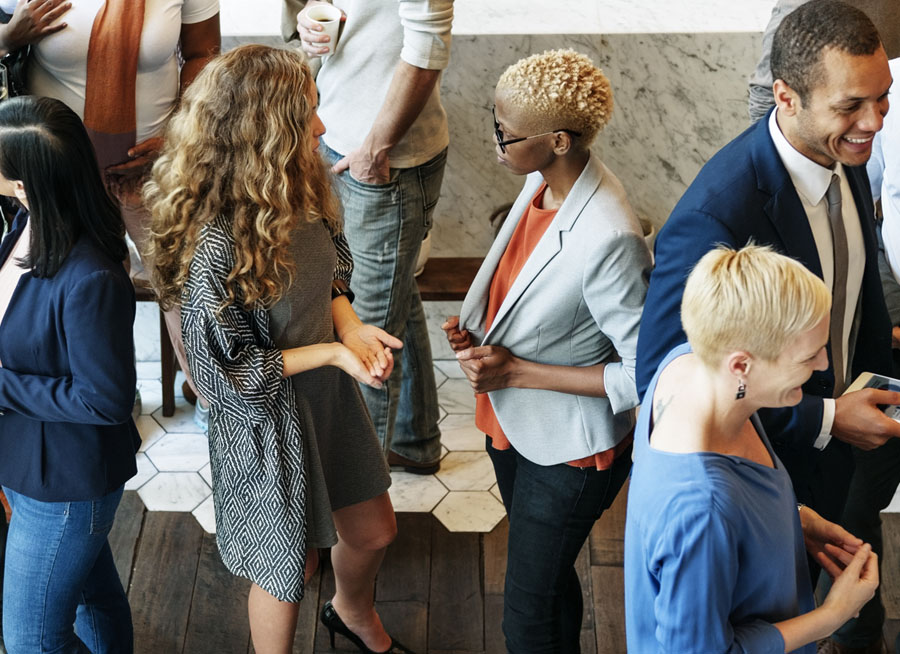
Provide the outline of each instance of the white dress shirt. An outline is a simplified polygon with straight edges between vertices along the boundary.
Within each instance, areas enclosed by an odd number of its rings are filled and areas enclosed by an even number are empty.
[[[882,234],[886,258],[895,279],[900,283],[900,117],[896,108],[884,118],[883,129],[875,135],[872,155],[867,165],[873,198],[881,200],[884,219],[882,226]],[[900,75],[900,58],[890,60],[891,74],[896,81]],[[892,94],[896,91],[891,87]]]
[[[849,267],[847,273],[846,305],[842,331],[844,360],[833,364],[844,369],[844,379],[850,382],[847,378],[850,355],[849,340],[860,294],[866,255],[859,215],[846,174],[840,162],[836,162],[833,169],[819,165],[795,149],[783,135],[776,121],[777,110],[770,115],[769,131],[779,156],[789,175],[807,216],[818,254],[825,284],[833,291],[834,266],[832,237],[825,196],[834,174],[839,175],[842,201],[842,215],[847,238]],[[823,450],[830,440],[834,417],[834,400],[825,398],[821,431],[814,446]]]

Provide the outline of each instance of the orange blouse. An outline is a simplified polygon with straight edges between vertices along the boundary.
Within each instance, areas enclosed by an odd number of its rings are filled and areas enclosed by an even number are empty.
[[[505,298],[527,260],[557,213],[557,209],[549,210],[541,208],[542,198],[547,187],[544,183],[538,190],[519,221],[494,273],[490,288],[486,316],[485,331],[489,330]],[[475,425],[492,439],[492,446],[499,450],[509,449],[511,445],[500,425],[487,393],[476,394]],[[606,470],[611,466],[615,458],[629,446],[632,440],[630,435],[615,447],[568,463],[576,467],[594,467],[598,470]]]

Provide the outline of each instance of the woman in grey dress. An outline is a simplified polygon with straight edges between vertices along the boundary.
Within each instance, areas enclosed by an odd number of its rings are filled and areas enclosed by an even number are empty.
[[[391,479],[355,380],[378,387],[392,370],[392,351],[402,343],[378,328],[361,323],[352,309],[348,284],[352,265],[328,175],[316,152],[324,126],[316,114],[317,94],[309,70],[299,54],[260,46],[243,46],[213,61],[190,87],[168,129],[163,153],[144,192],[153,214],[153,254],[155,283],[163,306],[181,305],[185,347],[198,389],[210,402],[209,443],[219,550],[228,569],[252,580],[248,603],[253,643],[257,653],[290,652],[304,581],[316,567],[316,548],[331,547],[337,591],[321,615],[328,630],[344,634],[362,651],[406,651],[387,635],[374,608],[374,580],[385,549],[397,532],[387,488]]]

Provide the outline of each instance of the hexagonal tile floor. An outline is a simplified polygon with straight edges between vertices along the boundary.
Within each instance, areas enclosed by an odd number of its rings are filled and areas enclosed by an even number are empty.
[[[471,532],[490,532],[506,514],[497,491],[492,467],[484,448],[484,435],[474,427],[474,398],[455,361],[439,360],[435,364],[441,415],[443,454],[441,470],[434,475],[416,475],[393,470],[390,494],[397,512],[432,512],[450,531]],[[214,533],[215,526],[206,438],[193,423],[193,409],[177,392],[176,413],[168,419],[161,414],[160,368],[158,361],[139,361],[137,365],[142,404],[141,415],[136,422],[143,441],[137,459],[139,473],[126,484],[128,490],[136,490],[149,511],[190,511],[207,532]],[[183,377],[180,372],[175,387],[180,388]]]

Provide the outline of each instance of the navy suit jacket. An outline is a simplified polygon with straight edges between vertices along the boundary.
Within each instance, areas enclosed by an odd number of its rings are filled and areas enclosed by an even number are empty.
[[[804,209],[768,131],[767,118],[750,127],[710,159],[677,204],[655,242],[656,266],[652,274],[639,335],[636,376],[639,393],[642,397],[660,362],[671,349],[686,340],[680,321],[680,306],[686,278],[693,266],[707,252],[719,243],[738,249],[752,240],[796,259],[821,278],[822,271],[813,235]],[[861,319],[852,362],[851,380],[864,371],[891,375],[891,326],[884,300],[878,271],[873,203],[864,166],[845,168],[861,222],[866,255],[860,302]],[[797,407],[759,411],[767,433],[794,480],[799,497],[807,495],[799,489],[812,477],[818,453],[812,446],[822,428],[822,398],[832,396],[835,379],[831,364],[827,370],[814,373],[803,387],[805,397]],[[845,446],[833,439],[826,451]],[[853,469],[847,452],[847,468]]]
[[[134,289],[122,264],[109,258],[82,235],[52,278],[37,278],[27,272],[20,278],[0,327],[0,484],[41,501],[78,501],[96,499],[119,487],[136,472],[135,454],[141,441],[131,416],[136,382],[132,328],[135,310]],[[0,245],[0,264],[7,259],[25,223],[26,214],[20,213],[11,232]]]

